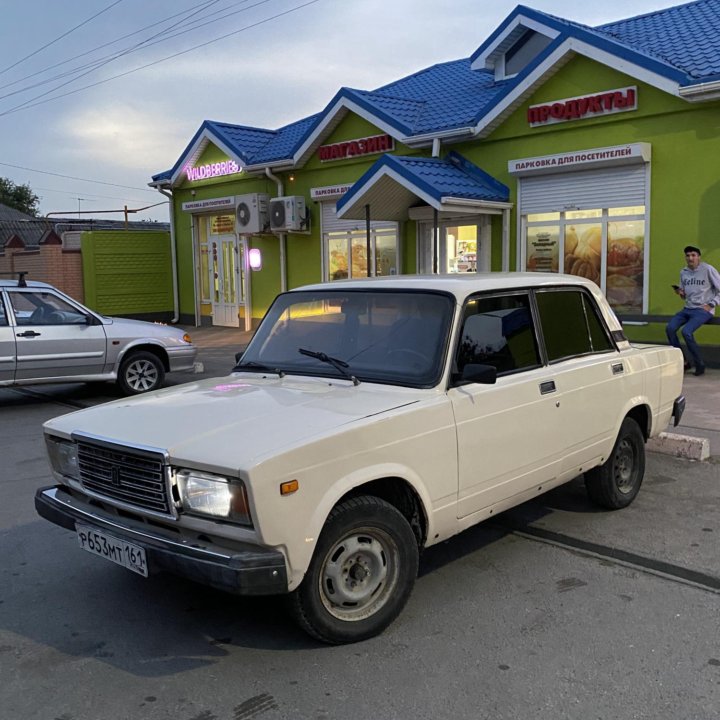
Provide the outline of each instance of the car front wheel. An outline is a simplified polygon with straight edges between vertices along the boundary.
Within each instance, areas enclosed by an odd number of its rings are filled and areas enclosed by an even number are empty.
[[[145,351],[138,351],[129,354],[122,362],[118,379],[118,384],[123,393],[127,395],[132,395],[144,393],[157,389],[162,385],[165,373],[162,362],[155,354]]]
[[[629,506],[637,495],[643,481],[645,465],[645,440],[641,430],[636,421],[629,417],[624,419],[611,454],[604,464],[585,472],[585,483],[590,500],[600,506],[610,509],[619,509]]]
[[[373,496],[361,496],[342,502],[333,509],[321,533],[311,564],[301,585],[290,596],[292,611],[302,628],[317,639],[332,644],[356,642],[378,635],[397,617],[407,601],[417,576],[419,552],[417,540],[406,518],[393,505]]]

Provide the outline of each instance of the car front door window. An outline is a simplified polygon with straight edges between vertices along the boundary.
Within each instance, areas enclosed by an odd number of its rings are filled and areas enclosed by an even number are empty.
[[[55,293],[44,291],[9,291],[8,295],[16,318],[17,325],[22,326],[35,325],[73,325],[86,323],[87,316]]]

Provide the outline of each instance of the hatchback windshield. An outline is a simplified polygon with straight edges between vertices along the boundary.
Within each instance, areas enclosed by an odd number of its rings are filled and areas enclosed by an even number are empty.
[[[405,385],[413,387],[431,387],[440,381],[455,300],[446,294],[421,292],[331,290],[327,291],[299,291],[283,294],[276,299],[236,368],[240,370],[341,377],[351,380]]]

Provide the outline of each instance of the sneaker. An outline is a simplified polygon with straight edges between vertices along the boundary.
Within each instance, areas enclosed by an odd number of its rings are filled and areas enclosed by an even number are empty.
[[[697,366],[695,369],[693,374],[696,376],[702,376],[705,372],[705,367],[703,366]]]

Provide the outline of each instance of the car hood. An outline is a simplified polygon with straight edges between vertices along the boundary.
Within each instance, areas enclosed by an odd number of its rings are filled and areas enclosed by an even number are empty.
[[[166,338],[178,339],[183,337],[186,331],[182,329],[164,324],[132,319],[103,316],[103,322],[107,335],[113,337],[129,337]]]
[[[325,435],[364,418],[420,401],[432,391],[363,383],[357,386],[342,380],[286,376],[281,378],[233,374],[227,377],[204,380],[109,403],[55,418],[44,425],[48,430],[67,436],[75,433],[91,435],[124,445],[149,447],[165,450],[173,461],[211,470],[231,470],[248,469],[263,460],[311,439]]]

